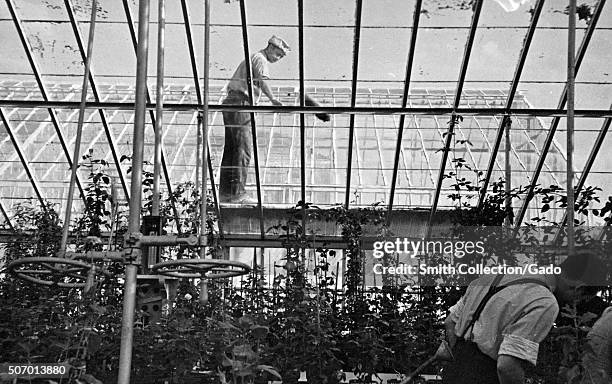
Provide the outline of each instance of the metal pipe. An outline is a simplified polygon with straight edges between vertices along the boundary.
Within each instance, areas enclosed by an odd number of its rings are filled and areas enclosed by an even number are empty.
[[[506,214],[505,223],[508,228],[512,225],[512,203],[511,190],[512,180],[510,156],[511,150],[511,139],[510,135],[511,129],[511,119],[508,115],[504,116],[505,126],[505,147],[504,149],[505,155],[505,204]]]
[[[137,39],[133,24],[134,24],[129,5],[128,0],[123,0],[122,2],[126,16],[128,26],[133,47],[137,56]],[[170,173],[167,166],[164,153],[162,150],[161,157],[161,163],[168,195],[172,196],[173,192],[172,186],[169,175]],[[177,208],[174,199],[171,199],[170,202],[177,227],[177,231],[181,233],[181,227]],[[152,108],[147,107],[152,125],[156,127],[154,112],[155,106],[151,107]],[[145,93],[147,105],[151,105],[150,97],[147,85],[145,83]],[[174,111],[174,109],[170,108],[166,105],[164,109]],[[133,106],[127,109],[133,110],[136,106]]]
[[[208,159],[208,137],[209,133],[208,118],[209,86],[210,43],[210,0],[205,0],[205,19],[204,42],[204,65],[203,74],[204,88],[202,93],[203,97],[202,128],[202,159]],[[200,258],[205,258],[206,254],[206,249],[205,247],[207,240],[206,234],[207,230],[206,226],[207,222],[207,166],[206,162],[202,161],[201,177],[202,177],[201,183],[200,216],[200,237],[201,241],[200,248]],[[204,290],[205,286],[206,280],[202,278],[201,290]]]
[[[362,0],[357,0],[355,15],[355,31],[353,45],[353,58],[352,81],[350,109],[354,109],[356,105],[357,82],[358,72],[359,53],[362,13]],[[349,118],[348,156],[346,177],[347,177],[345,196],[345,209],[349,209],[352,165],[352,159],[354,135],[354,127],[355,117],[352,113]]]
[[[159,216],[160,212],[160,184],[161,168],[162,146],[162,133],[163,111],[164,64],[165,42],[165,0],[158,0],[158,34],[157,57],[157,71],[156,94],[156,108],[154,154],[153,196],[152,197],[152,216]]]
[[[303,233],[306,234],[306,168],[306,154],[305,143],[306,139],[305,128],[305,118],[304,114],[300,114],[299,118],[300,122],[300,160],[301,168],[300,177],[301,185],[300,183],[302,206],[301,208]],[[300,91],[299,104],[302,109],[305,105],[305,98],[304,65],[304,9],[303,0],[298,0],[298,26],[299,56],[298,60],[299,64],[299,83]],[[311,155],[314,160],[314,152]]]
[[[364,107],[360,106],[352,107],[303,107],[288,105],[281,106],[267,105],[243,105],[245,106],[212,104],[208,106],[210,112],[225,111],[235,111],[259,113],[295,113],[314,114],[318,113],[337,114],[349,114],[362,115],[366,114],[389,115],[449,116],[454,112],[464,117],[471,116],[493,117],[509,113],[515,117],[549,117],[560,118],[568,116],[565,108],[514,108],[508,109],[501,107],[480,107],[472,108],[466,107],[454,109],[450,107],[409,107],[405,108],[397,107]],[[98,102],[87,102],[87,108],[121,110],[134,110],[136,103],[124,102]],[[612,110],[601,109],[574,109],[574,116],[581,118],[612,118]],[[10,100],[2,99],[0,103],[0,108],[41,108],[41,101],[29,100]],[[195,103],[164,103],[164,111],[194,112],[202,110],[202,105]],[[51,100],[43,103],[45,108],[71,109],[78,110],[79,106],[78,102]],[[154,111],[156,107],[155,103],[146,103],[146,109]]]
[[[567,185],[567,209],[568,249],[568,256],[574,255],[574,201],[575,201],[573,180],[574,176],[573,167],[574,135],[574,121],[575,61],[576,14],[576,0],[569,0],[568,46],[567,83],[568,94],[567,107],[567,132],[566,137],[567,141],[567,165],[566,169]]]
[[[74,159],[71,169],[71,173],[65,212],[64,225],[62,229],[62,235],[60,249],[60,253],[66,250],[72,210],[74,192],[80,155],[80,150],[85,112],[88,90],[88,81],[90,72],[94,38],[97,9],[97,0],[92,0],[92,8],[90,20],[90,25],[88,37],[87,54],[85,58],[85,66],[83,78],[81,96],[78,119],[73,159]]]
[[[138,238],[138,244],[141,246],[166,246],[183,245],[194,246],[198,244],[198,240],[196,236],[192,235],[185,237],[181,237],[177,235],[153,235],[149,236],[145,235]]]
[[[141,182],[143,166],[145,118],[147,67],[149,23],[149,0],[139,0],[139,13],[136,80],[135,111],[133,141],[130,212],[128,226],[128,234],[135,234],[140,232],[140,219],[142,192]],[[134,326],[137,274],[139,260],[133,260],[126,265],[121,339],[118,384],[129,384],[130,377]],[[136,249],[137,255],[140,249]]]

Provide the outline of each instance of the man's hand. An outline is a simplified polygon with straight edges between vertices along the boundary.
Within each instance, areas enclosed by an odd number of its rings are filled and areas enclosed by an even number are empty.
[[[455,333],[455,329],[456,323],[452,320],[451,316],[448,316],[444,324],[445,326],[446,340],[448,343],[450,348],[453,349],[457,341],[457,337]]]
[[[282,102],[278,101],[280,100],[275,99],[271,99],[271,103],[276,106],[281,106],[283,105]]]

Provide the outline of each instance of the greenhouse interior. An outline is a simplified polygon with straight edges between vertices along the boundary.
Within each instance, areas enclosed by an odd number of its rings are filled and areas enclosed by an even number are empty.
[[[400,384],[453,383],[612,384],[612,236],[612,160],[604,150],[612,141],[612,3],[601,0],[7,0],[0,2],[0,332],[0,383]]]

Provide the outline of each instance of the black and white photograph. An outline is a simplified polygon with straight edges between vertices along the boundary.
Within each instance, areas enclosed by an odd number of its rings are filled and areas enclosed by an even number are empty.
[[[604,0],[0,0],[0,384],[612,384],[612,155],[612,2]]]

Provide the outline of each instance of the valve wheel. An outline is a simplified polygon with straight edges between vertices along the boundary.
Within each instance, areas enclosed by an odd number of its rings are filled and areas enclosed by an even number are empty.
[[[247,274],[252,270],[248,265],[237,261],[213,259],[180,259],[162,262],[157,264],[152,267],[152,271],[156,272],[165,276],[181,278],[202,278],[213,279],[233,277]]]
[[[14,261],[9,264],[7,269],[18,278],[38,284],[48,286],[56,286],[64,288],[81,288],[85,286],[87,275],[93,265],[77,260],[58,257],[28,257]]]

